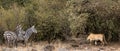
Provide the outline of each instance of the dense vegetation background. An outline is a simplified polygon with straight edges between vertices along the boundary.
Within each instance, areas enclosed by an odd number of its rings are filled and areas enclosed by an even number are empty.
[[[120,34],[120,22],[119,24],[120,16],[120,1],[118,0],[0,0],[0,41],[1,43],[4,41],[3,36],[4,31],[8,30],[13,31],[15,31],[15,27],[19,24],[23,25],[23,29],[25,30],[33,25],[35,25],[38,31],[34,38],[31,38],[35,40],[33,41],[47,40],[51,41],[57,39],[64,40],[73,37],[80,37],[82,33],[83,34],[87,34],[91,32],[96,33],[102,33],[106,35],[107,42],[108,41],[119,40]]]

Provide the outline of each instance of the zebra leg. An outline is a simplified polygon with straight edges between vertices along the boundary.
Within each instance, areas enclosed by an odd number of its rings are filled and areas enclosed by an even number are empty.
[[[7,42],[7,46],[10,47],[10,43],[8,39]]]
[[[8,39],[6,39],[6,46],[9,47],[10,47],[10,43]]]
[[[14,47],[14,41],[12,39],[10,42],[10,47]]]
[[[30,40],[30,46],[33,46],[33,42],[34,41]]]
[[[22,41],[21,39],[22,44],[24,45],[25,44],[23,39]]]
[[[6,42],[6,46],[9,47],[9,44],[7,39]]]
[[[16,46],[15,45],[14,41],[15,43],[14,39],[11,44],[12,44],[12,47]]]
[[[17,46],[17,41],[15,39],[13,43],[16,48]]]
[[[16,48],[18,45],[16,40],[15,43]]]
[[[27,41],[25,39],[24,42],[25,48],[27,44]]]
[[[7,47],[8,44],[6,38],[5,40],[5,44]]]
[[[12,41],[10,40],[8,42],[10,48],[12,45]]]

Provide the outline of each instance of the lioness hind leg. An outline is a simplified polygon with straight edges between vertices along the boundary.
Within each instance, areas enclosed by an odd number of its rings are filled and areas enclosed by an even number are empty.
[[[105,44],[104,41],[100,41],[102,42],[102,46],[106,45]]]
[[[95,43],[96,47],[98,44],[96,40]]]

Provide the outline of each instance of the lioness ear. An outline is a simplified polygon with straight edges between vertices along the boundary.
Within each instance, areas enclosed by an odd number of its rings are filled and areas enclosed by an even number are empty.
[[[89,34],[94,34],[91,32],[89,32]]]
[[[88,34],[91,34],[91,32],[88,32]]]

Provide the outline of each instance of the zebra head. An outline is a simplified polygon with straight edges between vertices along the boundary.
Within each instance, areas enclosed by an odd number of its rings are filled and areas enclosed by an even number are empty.
[[[16,33],[19,34],[25,34],[25,30],[24,32],[21,25],[18,25],[16,28]]]
[[[22,27],[23,26],[19,25],[15,28],[18,29],[22,29]]]
[[[31,28],[34,33],[37,33],[37,29],[36,31],[34,24]]]

